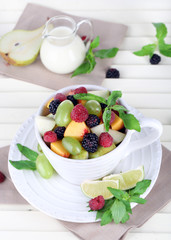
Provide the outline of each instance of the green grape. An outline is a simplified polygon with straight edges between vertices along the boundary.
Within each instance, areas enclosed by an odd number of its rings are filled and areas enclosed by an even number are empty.
[[[45,155],[42,153],[40,154],[39,154],[36,160],[36,166],[38,173],[39,171],[40,176],[46,179],[48,179],[53,175],[54,171],[54,170],[52,166],[49,162]]]
[[[37,149],[40,154],[41,153],[43,152],[41,147],[39,143],[37,146]]]
[[[65,126],[65,127],[71,122],[71,118],[70,116],[71,112],[74,107],[73,103],[71,101],[67,100],[66,100],[62,102],[57,109],[57,111],[55,117],[55,121],[58,127],[59,126]]]
[[[102,112],[102,111],[100,103],[95,100],[90,100],[86,102],[85,106],[88,111],[89,114],[93,114],[98,116],[99,118],[101,116]]]
[[[74,155],[70,155],[70,158],[75,159],[81,160],[88,159],[89,153],[84,149],[82,149],[80,153],[81,154]]]
[[[81,144],[80,143],[77,139],[70,137],[65,137],[62,139],[62,143],[64,147],[70,154],[75,155],[79,154],[81,152],[82,148]]]

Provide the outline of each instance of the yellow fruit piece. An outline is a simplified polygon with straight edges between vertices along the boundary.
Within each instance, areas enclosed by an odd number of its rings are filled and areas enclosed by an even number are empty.
[[[83,105],[84,106],[86,104],[87,100],[78,100],[78,103]]]
[[[52,100],[53,102],[54,98],[51,98],[48,102],[46,106],[48,109],[49,107],[49,106]]]
[[[62,143],[61,139],[60,141],[52,142],[50,145],[51,150],[57,154],[63,157],[68,158],[70,154],[64,147],[62,144]]]
[[[123,128],[124,127],[124,123],[122,119],[117,115],[115,113],[115,118],[111,125],[111,127],[113,130],[117,130],[117,131]]]
[[[83,139],[83,137],[85,134],[90,132],[89,128],[88,128],[84,122],[79,122],[71,121],[67,127],[64,134],[64,137],[68,137],[67,136],[75,138],[80,141],[84,140]]]

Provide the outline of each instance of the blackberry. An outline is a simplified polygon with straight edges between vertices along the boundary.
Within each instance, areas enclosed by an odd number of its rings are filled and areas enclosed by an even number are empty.
[[[0,183],[4,182],[5,178],[6,178],[4,174],[0,171]]]
[[[93,114],[90,114],[88,117],[88,118],[85,122],[88,127],[91,128],[96,126],[100,124],[100,118],[97,116]]]
[[[111,68],[107,70],[106,74],[106,78],[119,78],[120,76],[120,74],[118,70],[114,68]]]
[[[102,103],[100,103],[102,110],[103,110],[108,106],[106,104]]]
[[[63,139],[65,130],[67,128],[63,127],[58,127],[54,129],[54,133],[55,132],[57,136],[57,140],[59,140]]]
[[[93,153],[97,151],[98,145],[98,136],[96,134],[92,133],[88,133],[84,135],[82,143],[83,148],[87,151]]]
[[[53,114],[54,116],[56,113],[56,111],[58,107],[61,102],[57,99],[52,101],[51,101],[49,105],[49,112]]]
[[[73,95],[68,95],[67,98],[69,100],[74,104],[74,106],[78,104],[78,102],[74,97]]]
[[[150,59],[150,63],[154,65],[158,64],[161,60],[161,57],[159,55],[155,54],[154,53]]]

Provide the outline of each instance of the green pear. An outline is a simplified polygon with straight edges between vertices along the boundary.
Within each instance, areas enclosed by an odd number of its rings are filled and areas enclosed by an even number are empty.
[[[0,40],[0,55],[10,64],[17,66],[22,66],[30,64],[35,61],[39,53],[40,48],[42,41],[42,33],[44,29],[44,26],[41,26],[41,27],[32,31],[24,30],[14,30],[4,35]]]

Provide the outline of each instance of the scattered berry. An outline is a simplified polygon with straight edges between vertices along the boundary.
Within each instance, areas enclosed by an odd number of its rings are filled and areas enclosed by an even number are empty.
[[[49,105],[49,112],[53,114],[54,116],[56,113],[56,111],[60,103],[61,102],[57,99],[52,101],[51,101]]]
[[[91,210],[96,211],[102,209],[104,207],[105,203],[104,197],[100,195],[101,196],[95,197],[95,198],[90,200],[89,202],[89,206]]]
[[[91,128],[96,126],[100,124],[100,118],[97,116],[93,114],[90,114],[88,117],[88,118],[85,122],[88,127]]]
[[[114,120],[115,118],[115,114],[112,110],[111,112],[111,116],[110,123],[111,125]]]
[[[71,119],[75,121],[76,122],[82,122],[86,121],[89,115],[88,114],[88,110],[81,104],[77,104],[73,109],[71,113]]]
[[[48,143],[54,142],[57,141],[57,136],[55,132],[51,131],[47,131],[47,133],[46,131],[43,137],[44,141]]]
[[[74,91],[74,94],[85,93],[87,93],[87,89],[84,87],[78,87],[80,88],[76,88]]]
[[[69,100],[74,104],[74,106],[78,104],[78,101],[72,96],[74,95],[68,95],[67,98]]]
[[[106,132],[104,132],[100,134],[99,139],[99,144],[104,147],[109,147],[113,144],[113,140],[112,136],[108,133]]]
[[[98,145],[98,136],[96,134],[92,133],[88,133],[84,135],[82,143],[83,148],[87,151],[93,153],[97,151]]]
[[[103,110],[108,106],[106,104],[102,103],[100,103],[102,110]]]
[[[63,127],[58,127],[54,129],[54,133],[55,132],[57,136],[57,140],[59,140],[63,139],[65,130],[67,128]]]
[[[67,99],[65,95],[61,93],[57,93],[54,98],[55,101],[57,99],[61,102]]]
[[[6,178],[4,174],[1,172],[0,173],[0,183],[4,182],[5,178]]]
[[[120,76],[120,74],[118,70],[114,68],[111,68],[107,70],[106,74],[106,78],[119,78]]]
[[[161,60],[161,57],[159,55],[155,54],[154,53],[150,59],[150,63],[154,65],[158,64]]]
[[[87,38],[86,34],[85,36],[84,34],[81,38],[83,41]]]

